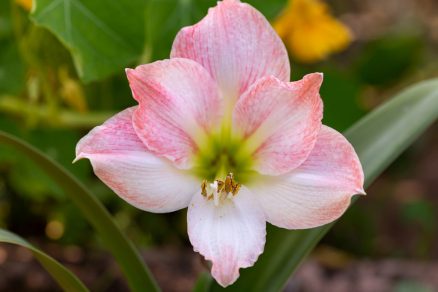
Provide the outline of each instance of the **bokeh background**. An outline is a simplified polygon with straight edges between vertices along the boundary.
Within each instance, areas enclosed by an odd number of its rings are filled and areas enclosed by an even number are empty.
[[[87,83],[80,80],[69,51],[49,30],[35,24],[29,18],[31,0],[0,0],[0,129],[20,137],[34,145],[63,165],[88,186],[113,214],[118,224],[138,246],[164,291],[187,291],[192,287],[197,275],[207,268],[199,256],[193,252],[186,236],[186,211],[163,215],[142,212],[123,202],[94,176],[87,160],[72,164],[75,145],[82,136],[116,112],[134,104],[123,69]],[[325,79],[321,92],[325,107],[324,123],[342,131],[404,87],[417,81],[438,76],[438,2],[434,0],[335,0],[318,2],[313,0],[271,1],[254,0],[248,2],[255,6],[271,21],[282,36],[290,52],[293,80],[301,78],[304,74],[317,71],[324,72]],[[438,124],[434,123],[367,191],[368,195],[359,199],[336,224],[288,283],[285,291],[438,291]],[[38,167],[8,148],[0,146],[0,226],[23,236],[71,268],[94,291],[128,290],[112,257],[102,250],[93,230],[57,187]],[[131,66],[168,57],[173,38],[180,27],[197,22],[215,2],[207,0],[151,1],[149,17],[156,20],[148,29],[148,43],[141,58],[132,62]],[[2,244],[0,248],[0,291],[51,291],[59,289],[26,249]],[[307,52],[316,47],[316,53],[310,56],[299,52]],[[295,37],[301,33],[307,38]]]

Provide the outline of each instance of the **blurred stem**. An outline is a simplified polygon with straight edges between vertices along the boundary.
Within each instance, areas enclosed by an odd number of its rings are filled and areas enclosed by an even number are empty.
[[[100,112],[80,113],[69,110],[59,110],[55,112],[53,110],[50,106],[33,104],[23,101],[16,97],[12,96],[0,96],[0,112],[6,113],[26,119],[30,116],[36,117],[37,121],[50,126],[65,128],[91,128],[102,123],[114,114],[113,112]]]
[[[190,9],[192,5],[192,0],[179,0],[179,4],[181,8],[181,21],[180,25],[183,26],[190,24],[190,17],[191,9]]]
[[[153,18],[149,16],[150,11],[153,11],[152,6],[153,8],[153,0],[148,0],[150,1],[147,1],[146,7],[144,11],[144,30],[145,34],[144,39],[144,45],[143,52],[139,60],[139,64],[145,64],[150,62],[153,52],[153,46],[154,38],[151,19]]]

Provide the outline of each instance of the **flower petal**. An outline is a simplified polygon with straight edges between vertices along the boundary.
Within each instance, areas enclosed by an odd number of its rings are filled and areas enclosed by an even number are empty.
[[[199,252],[208,260],[212,261],[212,275],[221,286],[225,287],[236,281],[239,276],[239,269],[252,266],[263,251],[265,242],[266,230],[266,224],[264,214],[257,202],[247,188],[242,187],[238,194],[231,199],[226,199],[217,206],[214,204],[214,200],[208,200],[200,194],[200,191],[194,195],[193,199],[188,208],[188,234],[195,251]]]
[[[171,57],[182,57],[195,60],[206,68],[217,81],[225,97],[235,100],[252,84],[261,77],[273,75],[283,81],[290,81],[290,66],[287,52],[283,43],[263,15],[250,5],[234,0],[225,0],[218,3],[216,7],[209,9],[207,16],[195,25],[183,28],[176,37],[172,48]]]
[[[149,64],[138,66],[135,70],[127,68],[127,74],[134,97],[141,104],[134,114],[133,121],[135,131],[150,151],[159,156],[165,157],[171,160],[180,168],[189,168],[191,164],[191,154],[196,150],[198,145],[203,138],[218,122],[222,113],[220,100],[217,87],[213,80],[205,69],[194,61],[187,59],[176,58],[169,60],[159,61]]]
[[[323,225],[338,219],[348,207],[352,196],[356,194],[364,194],[363,186],[364,176],[360,162],[351,144],[339,133],[329,127],[323,126],[319,134],[314,148],[306,161],[291,173],[278,177],[267,177],[258,184],[251,187],[251,191],[258,197],[267,217],[267,221],[277,226],[290,229],[304,229]]]
[[[132,117],[135,107],[131,107],[121,112],[108,120],[102,125],[95,128],[79,141],[76,147],[76,160],[83,158],[88,158],[92,164],[95,174],[117,194],[123,199],[137,208],[156,213],[170,212],[187,207],[195,190],[199,188],[199,182],[184,172],[175,168],[170,163],[151,154],[137,136],[132,125]]]
[[[313,73],[305,76],[302,80],[294,82],[283,82],[274,77],[268,77],[261,79],[242,95],[235,107],[233,115],[233,127],[235,131],[246,139],[247,152],[254,152],[256,163],[254,168],[262,174],[277,175],[286,173],[299,166],[308,156],[314,145],[321,126],[322,112],[322,101],[319,95],[319,90],[323,78],[321,73]]]

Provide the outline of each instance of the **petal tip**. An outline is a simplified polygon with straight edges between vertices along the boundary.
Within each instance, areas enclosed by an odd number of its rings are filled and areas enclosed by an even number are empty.
[[[135,70],[131,68],[125,68],[125,73],[127,76],[129,80],[130,75],[131,75],[133,74]]]
[[[356,195],[367,195],[367,194],[363,188],[358,188],[355,192]]]
[[[219,264],[213,264],[213,266],[211,272],[213,277],[221,287],[225,288],[231,285],[235,282],[236,282],[240,275],[239,271],[240,269],[239,268],[235,269],[230,273],[225,273],[221,271],[222,267],[217,265]]]
[[[77,155],[72,162],[72,164],[73,164],[82,159],[85,158],[85,155],[84,155],[81,153]]]
[[[241,3],[240,0],[223,0],[221,1],[216,2],[219,4],[222,3]]]
[[[316,72],[314,73],[308,74],[303,78],[311,80],[314,84],[320,87],[322,85],[324,77],[324,74],[321,72]]]
[[[137,73],[136,69],[129,68],[125,68],[125,73],[130,84],[135,81],[138,75],[138,71]]]

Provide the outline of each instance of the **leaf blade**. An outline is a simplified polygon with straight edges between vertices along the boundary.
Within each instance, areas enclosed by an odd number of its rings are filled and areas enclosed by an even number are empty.
[[[62,189],[65,193],[80,210],[90,223],[98,232],[107,249],[113,254],[120,266],[125,276],[132,291],[158,291],[159,289],[145,264],[136,250],[131,241],[129,241],[115,223],[108,211],[87,189],[83,184],[56,162],[49,158],[39,150],[25,142],[0,130],[0,144],[8,145],[40,166]]]
[[[70,271],[56,260],[42,251],[32,245],[19,236],[7,230],[0,228],[0,243],[7,243],[21,246],[29,249],[38,260],[41,264],[59,285],[63,290],[68,291],[89,291],[81,281]]]
[[[98,0],[38,0],[32,13],[31,18],[35,24],[46,28],[59,38],[62,43],[67,47],[72,55],[79,76],[86,82],[97,80],[119,71],[140,57],[143,52],[145,31],[144,18],[146,3],[142,0],[111,0],[103,2]]]

